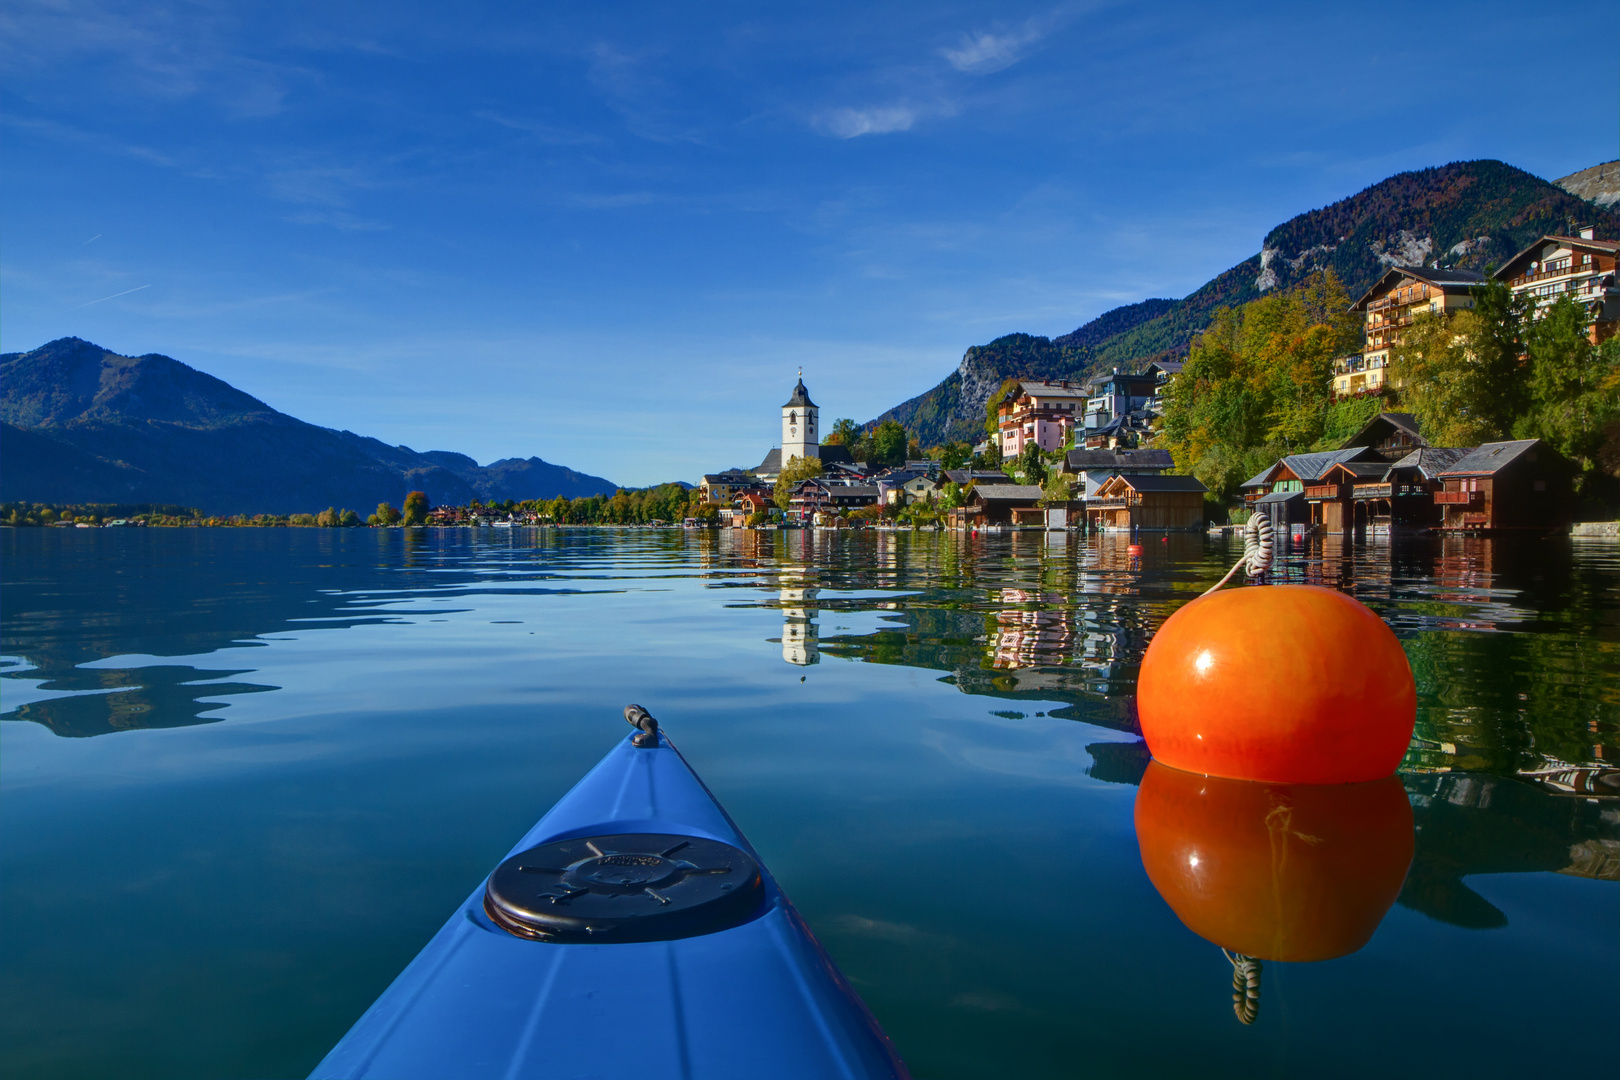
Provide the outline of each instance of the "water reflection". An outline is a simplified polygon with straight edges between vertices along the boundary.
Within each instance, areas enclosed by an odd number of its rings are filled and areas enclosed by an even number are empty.
[[[818,592],[811,570],[806,567],[790,567],[783,570],[778,597],[782,612],[783,621],[781,641],[783,660],[798,666],[809,666],[819,662],[817,617],[819,613],[815,605]]]
[[[1135,805],[1136,831],[1143,867],[1163,899],[1190,930],[1222,948],[1234,965],[1234,1009],[1241,1022],[1253,1023],[1258,1005],[1260,961],[1318,962],[1352,954],[1365,946],[1400,893],[1414,852],[1413,813],[1399,779],[1347,785],[1276,785],[1200,776],[1152,762],[1147,767]]]
[[[12,973],[3,1036],[17,1075],[296,1075],[308,1070],[545,805],[578,779],[622,726],[601,700],[641,699],[683,717],[681,739],[862,992],[925,1075],[1070,1075],[1077,1045],[1102,1075],[1251,1071],[1255,1059],[1282,1074],[1362,1075],[1396,1052],[1407,1070],[1528,1071],[1530,1050],[1435,1040],[1427,1033],[1512,1023],[1540,1046],[1570,1025],[1590,1031],[1612,1012],[1613,908],[1620,816],[1612,778],[1620,703],[1620,549],[1428,537],[1291,544],[1278,575],[1353,590],[1393,625],[1418,670],[1419,734],[1400,781],[1417,837],[1398,905],[1356,957],[1279,971],[1255,941],[1227,937],[1231,967],[1157,900],[1131,820],[1136,784],[1154,790],[1132,708],[1137,666],[1155,627],[1229,567],[1236,544],[1182,535],[1130,559],[1125,537],[516,530],[509,531],[0,530],[5,595],[0,692],[6,710],[6,953]],[[1274,828],[1293,874],[1315,856],[1305,837],[1329,838],[1296,802],[1250,854],[1269,873]],[[117,921],[88,924],[59,899],[82,885],[84,850],[104,860]],[[1404,1033],[1372,1049],[1334,1042],[1348,1026]],[[1230,970],[1242,1014],[1265,1019],[1240,1029],[1221,1002]],[[996,872],[964,875],[961,860],[978,852]],[[1577,1039],[1578,1065],[1601,1052]],[[782,717],[762,741],[759,717]]]
[[[1489,874],[1550,872],[1615,881],[1620,880],[1620,799],[1563,796],[1518,779],[1455,773],[1402,777],[1417,821],[1417,847],[1413,866],[1400,895],[1400,904],[1443,922],[1471,929],[1496,929],[1508,925],[1508,917],[1466,884],[1464,878]]]

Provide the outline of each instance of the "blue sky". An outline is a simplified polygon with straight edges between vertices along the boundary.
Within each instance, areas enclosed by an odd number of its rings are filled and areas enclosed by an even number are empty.
[[[9,3],[0,13],[0,349],[13,352],[73,334],[126,354],[170,354],[311,422],[488,460],[531,454],[633,485],[755,463],[779,436],[775,417],[800,365],[825,417],[868,418],[948,375],[967,347],[1013,331],[1059,335],[1121,302],[1184,294],[1256,250],[1269,227],[1405,169],[1491,156],[1552,178],[1617,156],[1620,7],[1587,3],[1267,4],[598,4]]]

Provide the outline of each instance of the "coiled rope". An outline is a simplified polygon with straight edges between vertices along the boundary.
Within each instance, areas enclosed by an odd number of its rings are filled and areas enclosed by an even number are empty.
[[[1223,946],[1221,950],[1233,967],[1233,1010],[1239,1021],[1248,1026],[1257,1020],[1260,992],[1261,960],[1240,954],[1228,952]]]
[[[1268,572],[1273,560],[1274,544],[1274,531],[1269,514],[1255,510],[1251,515],[1244,529],[1245,548],[1244,555],[1223,577],[1203,595],[1208,595],[1222,588],[1241,568],[1256,585],[1265,583],[1264,575]]]

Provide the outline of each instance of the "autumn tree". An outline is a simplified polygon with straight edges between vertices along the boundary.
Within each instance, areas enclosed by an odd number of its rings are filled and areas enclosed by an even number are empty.
[[[789,508],[795,486],[802,481],[821,476],[823,472],[823,466],[819,458],[805,457],[794,457],[782,469],[773,487],[773,501],[778,508],[785,510]]]
[[[857,442],[861,430],[859,425],[850,418],[841,418],[835,421],[831,429],[822,440],[823,445],[837,445],[852,446]]]
[[[1229,496],[1243,480],[1279,456],[1316,449],[1322,440],[1331,403],[1329,380],[1334,360],[1359,346],[1359,328],[1341,283],[1330,271],[1312,275],[1293,289],[1265,296],[1238,309],[1220,308],[1193,344],[1182,372],[1165,388],[1162,433],[1179,469],[1196,476],[1220,497]]]
[[[378,504],[374,516],[376,525],[391,526],[397,524],[401,519],[401,512],[386,501]]]
[[[404,527],[420,525],[426,522],[430,506],[426,493],[421,491],[411,491],[405,498],[401,523]]]
[[[1496,392],[1474,347],[1480,338],[1481,320],[1473,311],[1420,313],[1391,352],[1390,381],[1399,388],[1402,407],[1416,418],[1427,441],[1434,446],[1464,447],[1506,437],[1511,417],[1504,417],[1491,398]]]

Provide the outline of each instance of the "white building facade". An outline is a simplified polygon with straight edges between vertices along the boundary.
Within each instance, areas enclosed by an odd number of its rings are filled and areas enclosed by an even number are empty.
[[[800,377],[789,401],[782,406],[782,430],[780,463],[783,468],[795,457],[819,458],[819,409],[811,400]]]

